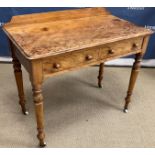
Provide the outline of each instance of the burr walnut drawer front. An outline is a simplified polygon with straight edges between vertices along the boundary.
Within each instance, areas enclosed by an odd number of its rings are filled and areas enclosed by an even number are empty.
[[[54,73],[57,72],[73,68],[76,68],[80,66],[90,64],[95,62],[99,60],[99,49],[97,48],[91,48],[91,49],[75,51],[74,52],[70,52],[53,56],[43,61],[43,70],[44,74]]]
[[[135,53],[139,50],[140,50],[142,46],[143,38],[141,37],[137,38],[134,38],[126,40],[116,42],[112,43],[110,43],[100,48],[100,54],[99,54],[101,59],[109,59],[115,57],[120,57],[124,55],[130,54],[131,53]]]

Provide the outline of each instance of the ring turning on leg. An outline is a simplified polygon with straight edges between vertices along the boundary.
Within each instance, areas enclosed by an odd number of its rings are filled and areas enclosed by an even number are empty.
[[[38,132],[37,136],[39,140],[40,144],[41,147],[45,147],[46,146],[46,142],[44,141],[45,137],[44,126],[44,119],[43,104],[43,96],[42,94],[41,85],[33,85],[33,95],[35,107],[36,118],[37,122],[37,128]]]
[[[25,98],[23,84],[23,78],[22,74],[21,65],[19,61],[16,57],[14,53],[15,48],[13,44],[10,42],[10,44],[12,55],[13,61],[12,59],[13,65],[15,78],[18,91],[19,101],[19,103],[21,106],[23,114],[28,115],[28,111],[26,110],[25,103],[26,103]]]
[[[127,113],[128,111],[128,107],[131,100],[131,98],[134,87],[138,74],[140,70],[142,58],[143,57],[143,53],[138,53],[137,55],[136,53],[135,61],[133,65],[130,78],[129,85],[126,98],[125,97],[125,101],[124,112]]]

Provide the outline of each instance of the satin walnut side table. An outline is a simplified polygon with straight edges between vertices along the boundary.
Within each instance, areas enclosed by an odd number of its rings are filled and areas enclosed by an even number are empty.
[[[104,8],[88,8],[84,9],[80,9],[67,11],[63,11],[43,13],[25,15],[13,16],[10,22],[5,24],[3,28],[9,40],[10,44],[13,61],[14,72],[17,85],[20,105],[24,114],[28,114],[25,105],[25,100],[22,75],[21,65],[23,65],[29,74],[32,87],[36,117],[39,143],[42,147],[46,145],[45,140],[44,121],[43,104],[42,85],[44,80],[55,75],[68,71],[78,69],[100,63],[98,79],[98,86],[102,88],[101,82],[103,78],[103,74],[104,62],[109,60],[133,54],[135,55],[135,61],[132,70],[127,93],[125,100],[124,112],[127,112],[128,107],[136,80],[140,67],[140,63],[147,47],[149,37],[153,32],[150,30],[135,25],[129,22],[112,15]]]

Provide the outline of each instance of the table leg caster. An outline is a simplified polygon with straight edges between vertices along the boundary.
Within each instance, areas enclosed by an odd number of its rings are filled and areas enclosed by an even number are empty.
[[[22,101],[19,101],[19,103],[21,107],[22,112],[24,115],[28,115],[29,113],[27,109],[26,108],[25,104],[25,100],[22,99]]]
[[[25,115],[29,115],[29,112],[27,111],[23,111],[24,116]]]
[[[47,142],[40,142],[39,146],[43,148],[44,146],[45,148],[47,144],[45,143]]]
[[[124,113],[128,113],[128,109],[125,108],[123,111]]]
[[[102,84],[98,84],[98,87],[101,88],[103,87]]]

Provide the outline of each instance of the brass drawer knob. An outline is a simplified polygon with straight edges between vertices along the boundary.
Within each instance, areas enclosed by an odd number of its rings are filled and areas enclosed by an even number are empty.
[[[54,63],[53,66],[55,69],[59,69],[60,68],[60,64],[56,63]]]
[[[133,43],[132,48],[134,50],[138,49],[138,43]]]
[[[86,60],[92,60],[93,58],[93,56],[91,55],[87,55],[86,58]]]
[[[109,49],[108,52],[108,54],[114,54],[115,53],[113,49]]]

